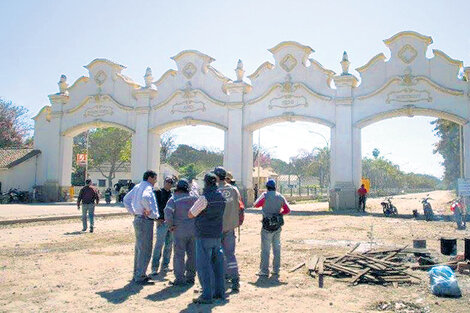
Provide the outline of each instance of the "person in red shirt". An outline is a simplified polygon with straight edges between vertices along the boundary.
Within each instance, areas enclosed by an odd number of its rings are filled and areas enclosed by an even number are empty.
[[[359,209],[365,212],[366,198],[368,192],[364,184],[361,184],[361,186],[357,191],[357,192],[359,196]]]

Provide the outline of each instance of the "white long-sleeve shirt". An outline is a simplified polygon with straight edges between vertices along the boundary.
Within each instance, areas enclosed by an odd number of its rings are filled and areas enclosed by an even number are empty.
[[[134,188],[124,197],[123,202],[126,208],[130,214],[137,215],[144,215],[144,211],[150,212],[148,217],[152,219],[159,219],[155,195],[153,191],[153,187],[150,183],[146,181],[142,181],[142,182],[134,186]]]

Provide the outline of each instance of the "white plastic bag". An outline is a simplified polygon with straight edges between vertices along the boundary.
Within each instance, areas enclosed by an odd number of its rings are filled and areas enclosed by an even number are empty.
[[[454,273],[449,266],[435,266],[429,271],[431,288],[432,293],[437,296],[461,297],[461,291],[459,287]]]

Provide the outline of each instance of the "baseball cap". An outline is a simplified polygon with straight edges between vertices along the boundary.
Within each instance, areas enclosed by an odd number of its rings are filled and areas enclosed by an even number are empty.
[[[226,178],[227,172],[224,168],[219,166],[220,167],[216,167],[213,172],[215,175],[219,177],[219,179],[224,180]]]
[[[273,179],[269,179],[266,183],[266,187],[272,188],[276,188],[276,183]]]

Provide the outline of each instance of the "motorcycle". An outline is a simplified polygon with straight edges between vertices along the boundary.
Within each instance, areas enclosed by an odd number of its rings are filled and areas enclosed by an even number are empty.
[[[397,209],[392,203],[391,200],[392,198],[390,197],[388,198],[386,198],[385,201],[381,202],[382,208],[383,208],[383,212],[386,217],[390,217],[392,215],[396,215],[398,214]]]
[[[465,205],[462,198],[461,197],[455,199],[451,201],[451,206],[450,208],[454,215],[454,221],[455,221],[457,225],[457,229],[465,229],[466,227],[466,222],[465,218],[462,217],[467,215],[462,213],[466,213],[465,206]]]
[[[19,193],[17,189],[15,188],[11,188],[8,192],[9,200],[8,198],[9,203],[19,203]]]
[[[424,216],[426,221],[431,221],[434,219],[434,215],[432,207],[428,200],[433,200],[429,197],[429,193],[426,197],[421,200],[423,207]]]

